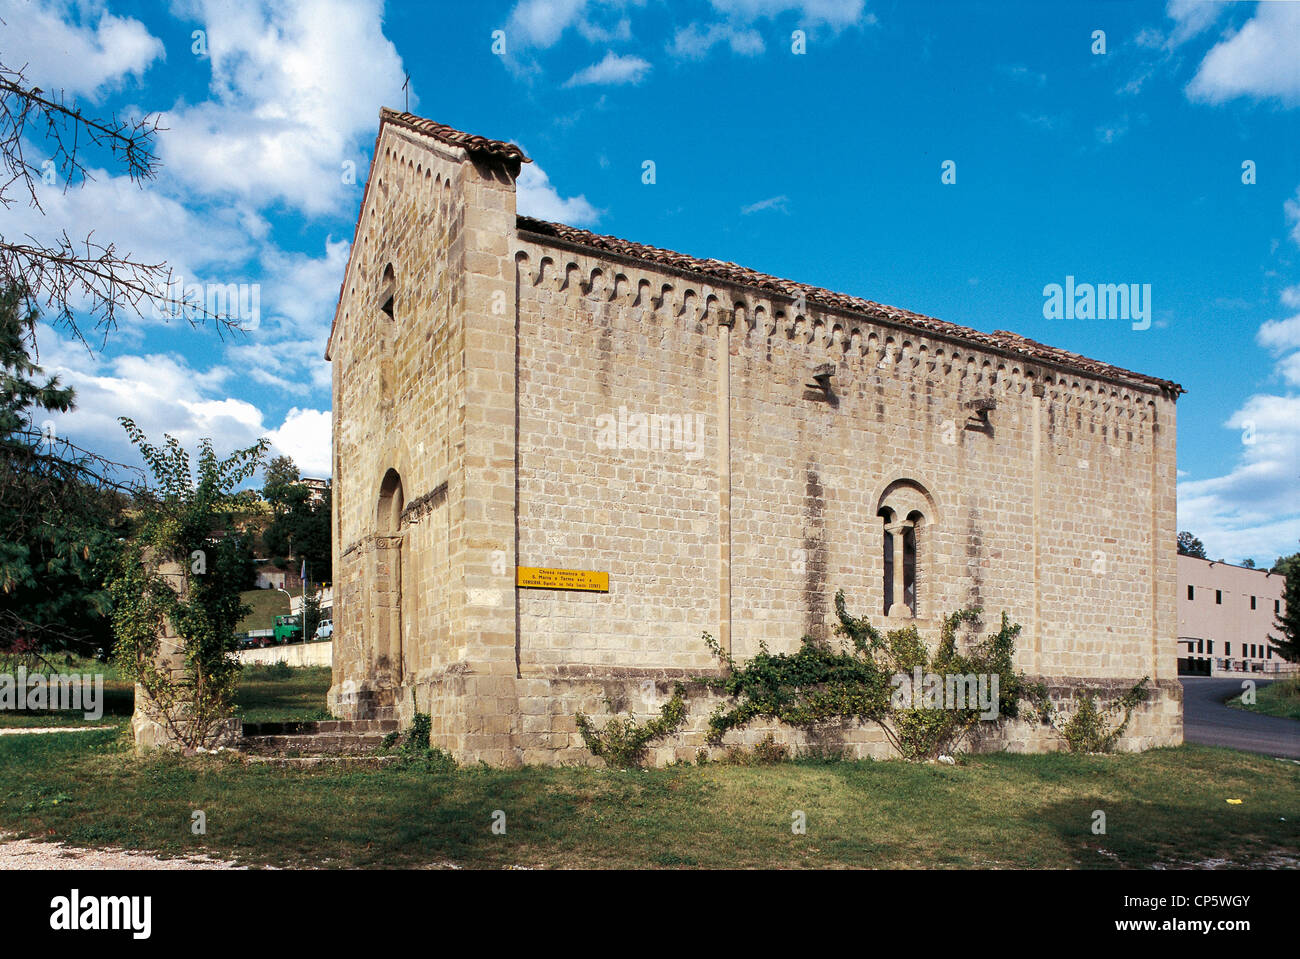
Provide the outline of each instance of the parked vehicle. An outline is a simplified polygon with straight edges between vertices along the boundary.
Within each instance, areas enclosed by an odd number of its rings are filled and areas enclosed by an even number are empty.
[[[323,619],[318,626],[315,635],[315,640],[326,640],[332,638],[333,628],[332,619]]]
[[[297,642],[302,639],[302,625],[300,615],[282,615],[276,617],[274,631],[273,630],[275,644],[283,644]]]

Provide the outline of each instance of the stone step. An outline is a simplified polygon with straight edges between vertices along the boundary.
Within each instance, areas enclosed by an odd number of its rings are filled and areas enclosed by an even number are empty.
[[[368,719],[366,720],[337,720],[282,722],[243,723],[244,737],[330,734],[348,733],[353,734],[386,733],[398,731],[398,722],[394,719]]]
[[[396,762],[402,757],[389,755],[380,756],[372,755],[342,755],[286,756],[249,754],[248,759],[250,763],[263,764],[284,768],[306,768],[329,765],[376,767]]]
[[[381,745],[387,733],[375,731],[358,733],[348,732],[325,732],[308,734],[265,735],[245,736],[240,745],[241,749],[249,754],[286,756],[339,755],[359,755],[373,752]]]

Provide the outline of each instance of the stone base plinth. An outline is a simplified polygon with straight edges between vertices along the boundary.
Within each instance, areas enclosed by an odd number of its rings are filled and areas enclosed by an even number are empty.
[[[781,725],[757,723],[727,734],[720,748],[705,742],[708,717],[721,698],[714,690],[690,681],[692,677],[659,671],[571,669],[568,675],[501,677],[461,671],[387,690],[331,689],[330,704],[334,715],[347,719],[383,718],[378,713],[390,714],[407,727],[416,708],[432,716],[432,743],[464,762],[501,766],[536,765],[603,765],[588,752],[577,730],[575,714],[582,711],[600,725],[610,716],[607,699],[621,715],[630,712],[641,722],[656,715],[679,681],[687,685],[688,720],[680,731],[649,748],[649,763],[659,766],[678,760],[694,760],[701,749],[716,759],[732,746],[751,747],[768,736],[794,753],[827,752],[854,759],[897,757],[896,751],[875,724],[811,733]],[[1135,709],[1129,725],[1116,747],[1119,752],[1182,744],[1182,686],[1176,679],[1149,684],[1149,698]],[[1051,752],[1066,748],[1062,737],[1049,725],[1017,719],[981,724],[963,746],[963,751]],[[1080,693],[1097,695],[1104,703],[1125,693],[1137,680],[1030,678],[1045,683],[1054,702],[1068,714]]]

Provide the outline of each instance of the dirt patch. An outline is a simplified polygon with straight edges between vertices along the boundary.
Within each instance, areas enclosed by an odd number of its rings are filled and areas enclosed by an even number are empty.
[[[140,869],[175,870],[224,869],[243,869],[233,863],[206,857],[161,858],[150,854],[116,849],[86,849],[48,842],[0,837],[0,870],[60,870]]]

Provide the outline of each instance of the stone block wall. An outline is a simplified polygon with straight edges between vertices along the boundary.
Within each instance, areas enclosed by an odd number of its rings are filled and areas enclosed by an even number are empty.
[[[1077,376],[852,317],[787,315],[785,305],[746,291],[540,243],[525,235],[520,239],[518,489],[520,564],[609,571],[609,594],[519,591],[521,674],[568,665],[703,667],[709,664],[699,633],[728,634],[734,655],[794,648],[803,634],[825,635],[833,621],[833,593],[842,587],[851,609],[884,624],[884,525],[878,510],[900,496],[918,510],[917,622],[934,631],[942,614],[967,605],[983,606],[992,623],[1004,609],[1024,627],[1017,663],[1034,674],[1163,679],[1175,673],[1169,645],[1155,641],[1172,628],[1173,526],[1173,401],[1157,394]],[[605,426],[659,415],[698,424],[696,444],[610,445]],[[815,367],[832,366],[830,396],[809,388]],[[969,403],[992,400],[988,424],[980,427]]]

